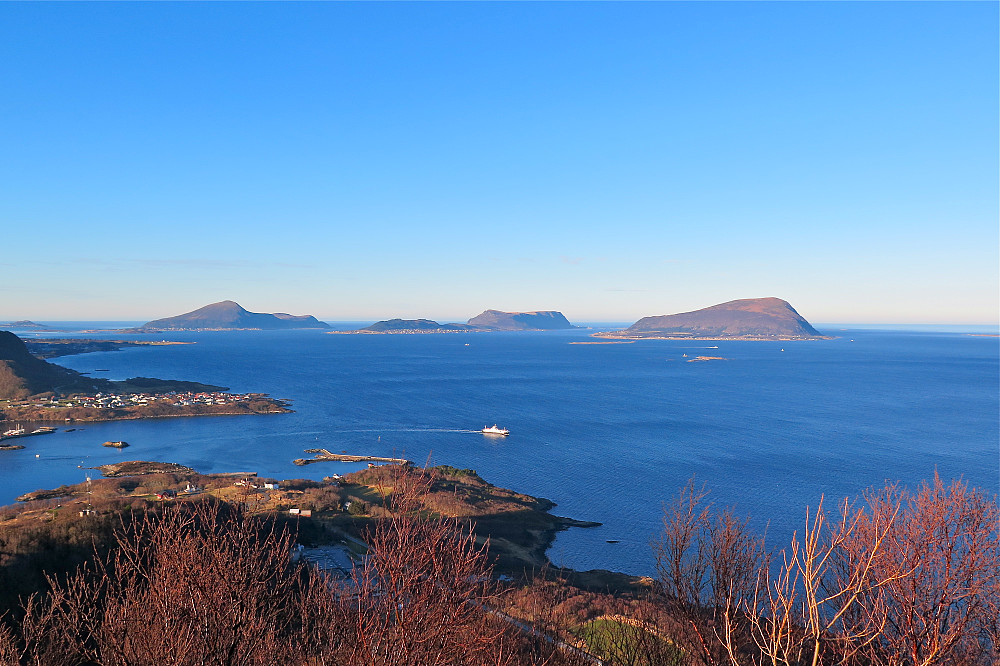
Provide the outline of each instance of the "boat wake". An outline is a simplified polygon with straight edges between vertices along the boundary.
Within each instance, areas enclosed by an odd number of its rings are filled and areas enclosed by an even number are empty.
[[[366,429],[342,429],[334,430],[331,432],[344,433],[401,433],[405,432],[420,433],[480,433],[480,430],[461,429],[449,428],[370,428]]]

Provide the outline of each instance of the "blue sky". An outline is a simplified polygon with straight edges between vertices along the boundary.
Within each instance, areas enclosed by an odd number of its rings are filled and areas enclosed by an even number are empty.
[[[255,311],[308,313],[334,321],[419,317],[462,321],[487,308],[510,310],[557,309],[576,321],[621,321],[694,309],[737,298],[779,296],[814,322],[989,323],[998,319],[998,5],[994,3],[765,3],[1,3],[0,23],[0,319],[153,319],[230,298]]]

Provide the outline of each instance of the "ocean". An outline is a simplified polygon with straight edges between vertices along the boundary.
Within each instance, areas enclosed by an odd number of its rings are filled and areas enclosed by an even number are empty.
[[[251,471],[276,479],[319,478],[364,466],[346,463],[291,464],[309,448],[408,458],[412,461],[474,469],[491,483],[555,501],[554,514],[603,523],[602,527],[561,532],[548,554],[554,564],[579,569],[601,568],[639,574],[654,573],[651,543],[661,528],[662,508],[691,477],[711,491],[710,501],[748,517],[753,530],[766,534],[769,547],[783,547],[823,496],[827,507],[893,480],[913,488],[936,472],[945,479],[960,478],[994,496],[1000,483],[1000,339],[961,332],[819,328],[834,340],[787,342],[640,341],[630,344],[572,344],[593,341],[588,330],[529,333],[467,333],[432,335],[331,335],[318,331],[73,334],[82,337],[169,339],[197,344],[135,348],[52,359],[56,363],[111,380],[142,376],[199,381],[290,400],[295,413],[284,415],[181,418],[78,425],[76,431],[23,439],[25,450],[0,452],[0,503],[10,503],[22,492],[85,481],[90,466],[121,460],[157,460],[187,464],[202,472]],[[494,423],[510,430],[509,437],[489,437],[475,431]],[[126,440],[131,446],[121,452],[100,446],[107,440]],[[692,362],[697,355],[725,359]]]

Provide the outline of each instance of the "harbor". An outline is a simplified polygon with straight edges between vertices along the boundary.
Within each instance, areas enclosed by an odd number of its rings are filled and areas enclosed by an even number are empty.
[[[0,441],[17,438],[39,435],[50,434],[56,432],[56,427],[45,426],[29,431],[18,423],[15,427],[0,433]]]

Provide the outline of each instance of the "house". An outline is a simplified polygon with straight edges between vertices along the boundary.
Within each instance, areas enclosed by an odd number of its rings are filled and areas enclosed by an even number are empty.
[[[264,488],[270,490],[279,490],[281,485],[277,482],[265,482],[263,485]]]

